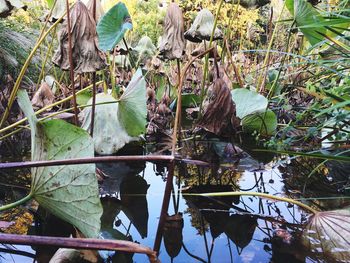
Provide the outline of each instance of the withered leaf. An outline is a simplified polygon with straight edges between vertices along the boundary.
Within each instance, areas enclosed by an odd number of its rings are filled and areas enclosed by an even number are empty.
[[[93,17],[94,17],[93,8],[94,1],[96,1],[96,18],[95,16],[96,24],[103,15],[104,15],[104,11],[102,7],[101,2],[100,0],[89,0],[86,5],[87,8],[90,12],[92,16]]]
[[[159,48],[160,50],[160,55],[167,59],[180,59],[184,52],[185,47],[184,30],[184,23],[182,11],[176,3],[170,3],[167,11],[164,23],[164,33],[161,40]]]
[[[230,91],[227,86],[225,82],[220,78],[215,80],[211,94],[209,97],[209,103],[202,117],[196,125],[206,130],[219,136],[226,135],[232,135],[237,130],[239,121],[237,121],[235,105],[232,100]]]
[[[71,26],[72,46],[73,60],[74,72],[81,73],[94,72],[103,68],[106,66],[104,54],[98,49],[96,26],[95,22],[91,14],[86,7],[81,1],[77,1],[73,7],[70,14]],[[64,70],[69,70],[70,66],[69,61],[69,55],[67,21],[66,21],[58,34],[59,40],[59,46],[54,55],[52,62]]]
[[[200,42],[203,40],[210,40],[212,32],[214,25],[214,17],[212,13],[207,9],[202,9],[197,15],[193,23],[190,28],[186,33],[185,31],[185,38],[190,41],[195,42]],[[215,29],[213,39],[214,40],[222,39],[223,35],[220,29],[216,28]]]
[[[54,95],[49,85],[45,82],[43,82],[40,87],[36,92],[33,97],[31,102],[33,106],[33,107],[42,108],[53,103],[54,101]]]

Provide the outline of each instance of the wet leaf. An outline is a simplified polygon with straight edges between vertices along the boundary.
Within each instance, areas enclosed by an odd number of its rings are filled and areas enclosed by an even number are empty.
[[[113,49],[122,39],[127,30],[131,30],[133,26],[132,25],[131,19],[129,14],[127,8],[124,3],[119,2],[108,11],[99,21],[97,27],[97,32],[99,40],[99,48],[104,51],[108,51]]]
[[[205,40],[209,41],[210,40],[214,25],[214,17],[212,13],[207,9],[202,9],[197,15],[193,23],[190,28],[186,33],[185,31],[185,38],[190,41],[195,42],[202,42],[200,41]],[[216,28],[213,36],[213,40],[215,40],[222,39],[223,35],[220,29]]]
[[[58,217],[74,225],[87,237],[97,237],[100,229],[100,219],[102,212],[102,207],[100,202],[97,181],[95,174],[95,164],[85,164],[81,165],[63,165],[57,166],[32,168],[32,175],[31,192],[35,200],[42,206]],[[57,160],[77,158],[94,157],[93,145],[93,141],[87,132],[80,128],[61,120],[51,120],[42,122],[38,122],[35,116],[26,92],[21,89],[18,93],[18,101],[25,114],[28,118],[31,129],[32,139],[32,161],[47,160]]]
[[[146,95],[146,82],[142,74],[142,70],[138,69],[132,78],[128,86],[124,92],[120,99],[119,105],[118,118],[123,126],[124,126],[127,132],[131,136],[138,136],[145,132],[145,128],[147,123],[146,118],[147,114]]]
[[[159,49],[160,55],[167,59],[180,59],[184,52],[185,47],[184,28],[184,23],[182,11],[176,3],[170,3],[168,8],[164,22],[164,33],[162,37],[160,42]]]
[[[79,73],[84,73],[93,72],[102,69],[106,66],[105,61],[105,56],[98,48],[96,29],[95,21],[85,5],[81,1],[77,1],[73,7],[70,14],[71,24],[72,46],[74,72]],[[70,66],[69,59],[69,52],[68,37],[67,22],[65,22],[58,34],[59,40],[59,46],[54,55],[52,60],[54,64],[65,70],[69,70]]]
[[[232,100],[235,102],[236,106],[236,111],[237,117],[238,117],[242,119],[247,116],[255,112],[258,112],[265,111],[268,105],[268,101],[265,97],[254,91],[251,91],[247,89],[242,88],[239,88],[235,89],[231,92],[232,96]]]
[[[259,112],[251,114],[247,116],[242,119],[242,128],[243,132],[248,133],[250,134],[254,132],[258,132],[263,135],[272,135],[275,131],[277,127],[277,118],[276,114],[272,111],[271,110],[267,110],[265,114],[265,112]]]
[[[319,212],[312,216],[311,217],[302,235],[302,243],[308,248],[314,252],[320,253],[324,253],[327,257],[332,258],[332,262],[348,262],[350,256],[350,252],[349,248],[350,244],[350,210],[348,207],[347,209]]]

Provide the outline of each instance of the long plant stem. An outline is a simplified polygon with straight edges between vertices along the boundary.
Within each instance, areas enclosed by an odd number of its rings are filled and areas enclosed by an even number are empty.
[[[32,199],[32,195],[31,193],[29,194],[23,198],[17,201],[6,205],[0,206],[0,212],[3,211],[14,208],[27,202]]]
[[[146,254],[151,262],[155,263],[159,262],[157,258],[156,253],[149,248],[139,244],[133,242],[120,240],[108,240],[88,238],[72,238],[54,237],[44,236],[24,235],[4,234],[0,234],[0,243],[13,244],[43,246],[53,246],[65,248],[86,249],[103,250],[122,251],[132,253],[139,253]]]
[[[96,72],[93,72],[92,75],[93,88],[92,91],[92,100],[91,117],[91,123],[90,136],[93,137],[94,129],[95,112],[96,102]],[[95,23],[97,22],[96,15],[96,0],[94,0],[93,3],[93,17],[95,21]]]
[[[202,114],[202,110],[204,98],[206,94],[207,90],[205,87],[207,77],[208,73],[209,55],[206,55],[205,57],[205,61],[203,73],[203,78],[201,83],[200,102],[199,112],[198,119],[200,118]],[[217,9],[217,10],[211,35],[209,43],[209,49],[211,48],[214,37],[215,32],[218,20],[218,18],[221,8],[223,4],[224,0],[221,0]]]
[[[171,151],[173,156],[175,155],[175,151],[177,140],[177,134],[179,123],[179,119],[181,111],[181,93],[182,87],[187,71],[194,61],[201,57],[202,57],[207,54],[213,50],[213,47],[211,47],[195,57],[190,61],[186,64],[181,74],[181,76],[178,87],[178,100],[176,110],[175,120],[173,132],[172,143],[172,151]],[[179,106],[180,104],[180,108]]]
[[[305,209],[314,214],[316,214],[318,211],[303,203],[296,200],[284,197],[280,197],[268,194],[256,192],[251,192],[247,191],[249,192],[223,192],[209,193],[193,194],[187,193],[183,193],[183,195],[204,196],[208,196],[212,197],[219,196],[256,196],[265,198],[278,201],[281,201],[294,204],[299,206]]]
[[[70,1],[66,0],[66,4],[67,10],[66,9],[67,16],[67,20],[68,48],[68,53],[70,68],[69,66],[70,76],[70,80],[72,89],[72,93],[73,97],[72,98],[74,110],[74,120],[76,125],[78,125],[78,110],[77,106],[75,89],[74,76],[74,67],[73,60],[72,39],[71,24],[70,13],[70,9],[69,2]]]

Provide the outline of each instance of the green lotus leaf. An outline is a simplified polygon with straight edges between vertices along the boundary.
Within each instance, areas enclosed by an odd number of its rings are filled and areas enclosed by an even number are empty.
[[[236,106],[236,115],[241,119],[255,112],[258,112],[265,111],[268,105],[268,101],[265,97],[254,91],[249,90],[244,88],[238,88],[236,89],[235,89],[231,92],[232,96],[232,98]]]
[[[114,6],[103,16],[102,16],[97,25],[97,32],[99,40],[99,48],[104,51],[108,51],[113,49],[122,39],[127,30],[131,30],[133,28],[130,16],[128,12],[127,8],[124,3],[119,2]]]
[[[31,194],[38,203],[56,216],[74,225],[87,237],[96,238],[100,230],[100,218],[102,214],[102,208],[99,197],[99,193],[97,179],[95,175],[95,164],[81,164],[77,165],[62,165],[32,168]],[[94,157],[94,151],[92,139],[87,132],[80,128],[61,120],[57,119],[39,122],[35,116],[26,91],[20,90],[18,93],[18,101],[21,108],[28,118],[31,129],[32,141],[32,161],[55,160],[61,160],[79,158]]]
[[[272,135],[276,129],[277,127],[277,118],[276,114],[272,111],[270,110],[265,111],[267,112],[256,112],[243,118],[242,121],[242,126],[243,132],[248,133],[258,132],[263,135]]]
[[[138,136],[145,132],[145,128],[147,123],[146,116],[147,116],[146,93],[146,82],[142,74],[142,70],[139,68],[133,76],[128,86],[124,92],[120,99],[119,105],[118,118],[130,136]]]

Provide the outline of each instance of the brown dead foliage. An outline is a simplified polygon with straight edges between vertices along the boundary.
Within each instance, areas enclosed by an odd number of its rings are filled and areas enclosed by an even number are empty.
[[[183,15],[181,10],[178,5],[174,3],[170,3],[167,11],[164,23],[164,33],[161,40],[159,50],[160,48],[160,55],[167,59],[180,59],[184,53],[185,48],[184,29],[184,24]]]
[[[71,23],[72,48],[74,71],[76,73],[81,73],[94,72],[103,68],[106,66],[104,54],[98,49],[98,42],[95,21],[85,5],[79,0],[74,6],[71,11],[70,17]],[[69,70],[70,66],[69,61],[69,51],[68,38],[67,21],[66,21],[58,34],[59,42],[59,46],[54,55],[52,62],[64,70]]]
[[[32,102],[33,107],[40,108],[42,108],[53,103],[55,98],[53,93],[49,85],[45,82],[43,82],[40,87],[36,92],[33,97],[31,102]]]
[[[225,82],[221,78],[215,79],[215,81],[210,95],[208,101],[209,102],[203,115],[197,124],[197,126],[202,128],[209,132],[216,134],[218,136],[230,136],[234,135],[237,131],[239,126],[240,121],[236,116],[236,112],[235,105],[232,99],[230,91]]]
[[[87,9],[89,10],[93,18],[95,15],[96,25],[99,20],[104,14],[104,11],[101,4],[101,1],[99,0],[89,0],[87,4],[86,5]],[[94,14],[93,6],[94,2],[95,1],[96,1],[96,14]]]

